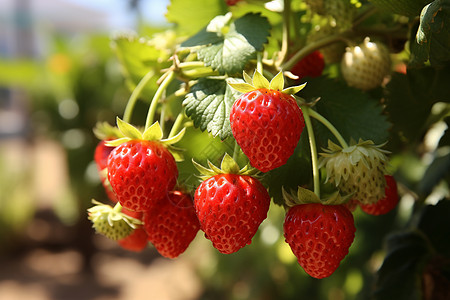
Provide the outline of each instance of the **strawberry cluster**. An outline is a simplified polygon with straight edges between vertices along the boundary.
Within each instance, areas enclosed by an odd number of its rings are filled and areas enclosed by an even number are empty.
[[[193,160],[193,164],[200,174],[201,181],[195,190],[189,191],[177,185],[178,176],[177,161],[181,160],[180,150],[172,145],[182,139],[185,129],[165,140],[158,121],[142,131],[118,118],[116,128],[101,124],[97,129],[97,134],[102,140],[98,145],[94,156],[103,185],[110,200],[117,204],[113,207],[93,201],[96,205],[89,209],[89,218],[97,232],[117,241],[120,246],[131,251],[141,251],[151,244],[163,257],[176,258],[187,249],[200,229],[220,253],[231,254],[250,244],[260,225],[267,217],[271,200],[267,188],[260,182],[260,172],[264,173],[284,165],[293,153],[305,126],[311,126],[310,120],[311,108],[303,105],[301,110],[293,95],[302,89],[306,84],[284,88],[284,78],[281,72],[269,81],[256,70],[252,78],[244,72],[244,82],[229,82],[229,86],[243,93],[233,104],[230,114],[230,122],[233,136],[250,163],[241,168],[231,156],[225,153],[219,168],[209,161],[205,167]],[[356,232],[352,211],[358,206],[368,214],[378,215],[387,213],[397,205],[398,199],[396,183],[393,177],[386,174],[387,152],[371,141],[352,142],[350,146],[340,138],[341,147],[330,141],[317,163],[316,167],[326,172],[326,181],[336,186],[335,194],[320,198],[318,192],[299,187],[296,195],[283,190],[286,212],[283,228],[285,240],[305,271],[314,278],[324,278],[333,274],[348,253]],[[320,57],[317,52],[314,59]]]

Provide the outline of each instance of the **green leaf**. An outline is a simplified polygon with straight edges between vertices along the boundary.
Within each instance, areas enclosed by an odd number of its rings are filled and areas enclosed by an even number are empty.
[[[122,70],[127,80],[130,90],[133,90],[140,81],[149,71],[154,70],[155,74],[157,74],[161,68],[169,67],[169,63],[161,64],[161,61],[165,62],[168,58],[167,54],[150,45],[146,39],[138,37],[137,35],[131,34],[120,34],[113,39],[112,43],[112,47],[120,62],[122,67]],[[143,95],[149,98],[153,95],[153,92],[156,88],[157,75],[153,81],[144,88]]]
[[[429,253],[427,242],[423,236],[419,233],[412,231],[411,232],[401,233],[390,235],[387,241],[387,255],[381,267],[378,272],[378,276],[376,284],[376,289],[374,295],[374,299],[418,300],[422,299],[420,289],[420,268]]]
[[[441,66],[450,60],[450,0],[436,0],[424,7],[420,16],[420,24],[418,28],[415,41],[411,48],[413,58],[415,58],[414,63],[417,64],[423,59],[422,63],[429,59],[432,66]]]
[[[433,188],[441,182],[444,178],[450,174],[450,153],[446,153],[448,154],[442,155],[437,154],[433,161],[428,167],[425,172],[419,184],[418,188],[422,193],[426,195],[431,193]]]
[[[387,87],[386,92],[387,105],[386,109],[393,124],[392,132],[399,137],[393,140],[399,141],[403,140],[406,144],[421,138],[426,128],[427,118],[431,111],[433,104],[440,101],[450,101],[450,97],[447,89],[442,87],[447,86],[450,81],[450,66],[441,70],[436,70],[430,67],[419,69],[408,69],[407,75],[398,73],[394,73]]]
[[[231,108],[235,100],[240,94],[240,93],[231,88],[224,79],[212,79],[202,78],[192,87],[191,91],[186,97],[182,104],[186,106],[186,115],[192,119],[194,123],[194,126],[200,128],[202,131],[206,130],[214,136],[218,136],[223,140],[232,135],[229,118]]]
[[[216,37],[211,37],[211,45],[203,47],[198,50],[198,57],[205,62],[205,66],[209,66],[223,74],[234,74],[242,71],[249,60],[255,57],[257,51],[262,51],[264,43],[267,43],[267,38],[269,34],[270,25],[267,20],[259,14],[252,14],[250,13],[236,20],[230,24],[228,30],[223,30],[225,34],[216,34]],[[207,36],[204,32],[194,41],[203,41],[205,44]],[[186,44],[192,44],[192,40],[190,42]]]
[[[195,33],[205,26],[216,16],[225,14],[227,11],[227,6],[223,0],[192,0],[188,1],[184,0],[171,0],[167,12],[166,17],[168,21],[177,24],[177,29],[181,34],[190,35]]]
[[[368,94],[356,89],[349,87],[341,82],[326,78],[311,78],[307,87],[301,91],[299,95],[306,99],[310,99],[321,98],[315,106],[318,112],[334,125],[348,143],[352,139],[357,140],[361,139],[366,140],[371,140],[376,144],[380,144],[386,142],[389,136],[388,130],[390,126],[385,115],[382,114],[382,107],[376,99],[371,98]],[[337,141],[329,130],[315,120],[313,120],[318,147],[326,148],[329,140]]]

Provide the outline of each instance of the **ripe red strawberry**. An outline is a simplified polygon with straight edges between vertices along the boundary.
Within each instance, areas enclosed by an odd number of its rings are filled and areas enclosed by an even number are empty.
[[[264,186],[256,179],[248,175],[254,174],[254,169],[248,170],[246,166],[240,170],[234,160],[226,154],[222,162],[222,170],[210,164],[211,169],[204,168],[196,164],[197,169],[205,175],[204,178],[210,177],[202,182],[196,190],[194,197],[194,205],[201,227],[205,234],[206,238],[210,239],[214,247],[222,253],[227,254],[233,253],[250,243],[258,228],[262,221],[266,218],[270,203],[270,197]]]
[[[171,153],[166,149],[164,145],[156,141],[132,140],[118,146],[111,152],[108,162],[108,178],[118,199],[122,206],[131,210],[140,211],[145,211],[149,209],[154,202],[165,197],[170,190],[174,188],[178,176],[178,172],[175,160]]]
[[[227,5],[228,6],[233,6],[237,4],[239,2],[243,0],[225,0],[225,2]]]
[[[349,248],[353,242],[355,231],[354,221],[352,213],[343,205],[324,205],[320,203],[311,203],[307,204],[302,204],[291,207],[287,212],[284,223],[284,234],[286,242],[288,243],[298,260],[298,262],[309,275],[318,279],[330,276],[338,267],[341,261],[348,253]]]
[[[308,77],[317,77],[321,76],[325,66],[324,58],[320,51],[314,51],[296,63],[292,69],[290,70],[292,74],[298,76],[300,81],[304,77],[310,76]]]
[[[185,129],[175,136],[169,139],[161,139],[163,134],[158,122],[146,129],[143,133],[133,126],[118,119],[117,124],[124,137],[113,141],[108,142],[108,146],[117,146],[110,154],[108,158],[108,179],[121,205],[128,209],[136,211],[146,211],[157,201],[166,197],[169,191],[173,189],[176,183],[178,175],[178,171],[175,159],[172,153],[176,154],[175,149],[169,145],[182,139]]]
[[[170,258],[175,258],[185,251],[196,235],[200,227],[198,219],[193,206],[193,202],[190,195],[179,191],[171,191],[167,198],[160,200],[157,205],[144,213],[143,221],[145,230],[148,236],[148,239],[162,256]]]
[[[269,83],[260,73],[256,72],[252,81],[248,75],[244,76],[247,84],[229,84],[237,90],[245,93],[234,102],[230,115],[230,122],[233,135],[244,153],[249,159],[252,166],[263,172],[269,171],[285,164],[288,159],[293,153],[296,147],[304,127],[304,122],[303,115],[295,100],[290,94],[299,91],[304,85],[283,90],[284,80],[283,76],[281,72]]]
[[[381,199],[377,202],[373,204],[360,204],[361,209],[368,214],[373,215],[379,215],[386,214],[397,206],[399,199],[398,195],[397,184],[393,176],[385,175],[386,182],[385,193],[385,197]]]
[[[139,227],[135,229],[134,229],[132,233],[128,236],[124,238],[117,241],[120,246],[125,249],[130,251],[139,252],[145,249],[148,245],[147,234],[143,228],[144,227]]]
[[[108,180],[107,175],[107,165],[108,157],[111,152],[115,147],[110,147],[105,144],[107,140],[102,140],[97,144],[94,155],[94,160],[96,163],[99,174],[102,184],[109,199],[114,202],[117,202],[117,199]]]

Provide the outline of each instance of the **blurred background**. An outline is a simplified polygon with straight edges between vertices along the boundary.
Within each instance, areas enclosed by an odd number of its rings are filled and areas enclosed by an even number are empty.
[[[283,208],[272,205],[267,219],[261,226],[251,245],[232,255],[220,255],[200,233],[185,253],[175,260],[164,259],[151,247],[138,254],[124,250],[115,243],[94,233],[86,213],[92,198],[100,200],[106,199],[93,159],[93,153],[98,141],[91,131],[98,120],[113,124],[116,115],[121,115],[129,95],[116,57],[110,47],[111,37],[117,31],[135,31],[142,35],[149,35],[168,27],[163,17],[169,0],[97,0],[1,0],[0,5],[0,300],[90,299],[94,300],[147,299],[366,299],[374,281],[374,275],[384,260],[383,240],[388,232],[403,227],[411,214],[414,199],[409,195],[404,196],[398,209],[384,216],[374,218],[357,211],[355,215],[357,235],[348,255],[334,275],[322,280],[312,279],[300,268],[282,236]],[[423,175],[424,165],[413,158],[409,165]]]

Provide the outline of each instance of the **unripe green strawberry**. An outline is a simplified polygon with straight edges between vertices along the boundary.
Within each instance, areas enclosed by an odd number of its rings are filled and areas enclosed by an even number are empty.
[[[270,197],[266,189],[258,180],[247,174],[254,174],[254,169],[247,170],[247,166],[240,170],[236,163],[226,154],[223,160],[221,170],[209,163],[211,169],[207,169],[197,164],[195,165],[204,175],[205,180],[199,185],[195,192],[194,203],[197,215],[200,222],[201,228],[205,235],[212,243],[214,247],[222,253],[227,254],[234,253],[246,245],[250,244],[252,239],[259,227],[262,221],[266,218],[270,203]]]
[[[354,240],[355,229],[353,215],[344,205],[325,205],[318,203],[296,205],[290,208],[286,215],[283,228],[286,241],[291,248],[299,263],[310,276],[320,279],[330,276],[338,267],[341,261],[348,253],[349,248]]]
[[[169,140],[161,140],[162,135],[162,131],[159,123],[155,123],[142,133],[134,127],[118,119],[118,126],[127,138],[122,138],[108,143],[108,145],[117,146],[110,154],[108,158],[108,179],[118,199],[122,206],[128,209],[136,211],[147,211],[157,201],[166,197],[169,191],[173,189],[177,181],[178,171],[175,158],[170,151],[170,144],[179,140],[184,132]]]
[[[325,167],[327,174],[326,181],[334,183],[342,193],[350,195],[364,204],[369,204],[374,203],[385,196],[385,188],[386,184],[385,177],[387,162],[387,151],[381,149],[381,145],[376,145],[371,141],[363,141],[361,140],[357,143],[345,148],[339,146],[330,141],[328,143],[328,147],[325,152],[320,154],[319,163],[319,168]]]
[[[398,195],[397,184],[393,176],[387,175],[385,177],[386,180],[385,197],[372,204],[360,204],[361,209],[366,213],[372,215],[380,215],[388,213],[396,207],[398,203],[399,199]]]
[[[352,47],[347,47],[346,52],[343,57],[341,63],[341,72],[348,85],[363,90],[369,90],[374,88],[380,86],[383,80],[390,72],[390,68],[391,64],[389,52],[385,46],[380,43],[370,42],[370,38],[366,38],[363,43],[358,46]]]
[[[143,220],[144,224],[144,228],[148,236],[148,239],[162,256],[170,258],[175,258],[184,252],[195,237],[200,228],[200,226],[193,204],[192,198],[189,194],[178,191],[171,191],[165,199],[161,199],[154,207],[144,213]]]
[[[121,212],[121,207],[118,203],[113,209],[111,206],[102,204],[94,200],[92,201],[96,205],[88,209],[88,219],[93,223],[93,227],[96,231],[98,233],[102,234],[111,239],[115,240],[119,240],[124,238],[130,235],[136,227],[137,228],[141,223],[141,221],[125,214]]]
[[[324,0],[324,7],[326,14],[332,17],[337,27],[342,31],[349,29],[352,26],[353,20],[357,12],[356,6],[349,0]]]
[[[247,83],[235,84],[229,83],[232,87],[244,93],[233,104],[230,115],[230,122],[233,135],[244,153],[249,159],[252,166],[263,172],[269,171],[285,164],[294,151],[304,127],[303,115],[291,93],[300,90],[303,86],[284,89],[284,79],[281,71],[270,83],[256,70],[253,80],[247,75],[243,77]]]

